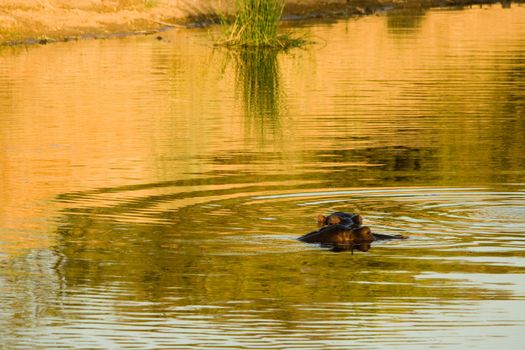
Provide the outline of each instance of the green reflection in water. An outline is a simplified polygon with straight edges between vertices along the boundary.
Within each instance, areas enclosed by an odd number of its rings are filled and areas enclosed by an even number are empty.
[[[100,218],[101,212],[111,213],[111,208],[80,210],[74,215],[65,214],[58,231],[56,253],[60,258],[55,271],[67,290],[86,288],[96,289],[119,285],[131,293],[121,297],[177,305],[221,304],[233,300],[249,300],[262,306],[269,300],[280,300],[281,307],[291,313],[297,303],[337,303],[379,300],[396,295],[408,298],[477,299],[488,297],[512,298],[512,293],[505,289],[495,290],[476,284],[464,285],[445,278],[437,279],[417,279],[423,274],[429,272],[445,275],[452,272],[467,274],[483,273],[502,274],[524,272],[522,267],[496,264],[460,263],[442,258],[463,257],[463,252],[413,246],[414,242],[403,242],[404,249],[389,249],[387,244],[379,248],[379,253],[355,254],[335,254],[314,249],[306,249],[298,242],[287,236],[280,241],[265,241],[264,235],[255,233],[263,228],[264,222],[257,223],[257,212],[265,211],[266,202],[261,202],[261,208],[253,207],[246,217],[232,220],[229,215],[198,206],[190,206],[181,211],[164,214],[172,218],[173,225],[132,224]],[[285,210],[288,206],[284,204],[277,210],[283,213],[271,224],[273,229],[291,234],[303,225],[287,226]],[[388,206],[398,208],[400,213],[412,215],[410,207],[393,202]],[[246,205],[241,201],[222,202],[226,208]],[[247,227],[238,231],[230,229],[243,225]],[[471,244],[472,236],[464,244]],[[274,319],[280,319],[280,315],[273,315]],[[271,205],[280,206],[277,201]]]
[[[265,48],[256,48],[252,49],[244,49],[234,54],[236,66],[236,78],[237,90],[242,97],[245,117],[259,119],[263,124],[264,120],[269,121],[275,126],[281,111],[281,90],[279,66],[277,57],[278,51]]]

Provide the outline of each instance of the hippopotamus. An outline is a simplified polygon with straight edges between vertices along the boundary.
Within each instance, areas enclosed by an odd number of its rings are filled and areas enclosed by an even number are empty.
[[[362,226],[362,217],[357,214],[341,212],[335,212],[327,216],[321,215],[318,216],[318,225],[322,226],[317,230],[304,235],[297,239],[307,243],[318,243],[322,245],[331,247],[338,251],[341,250],[352,250],[356,248],[362,251],[368,251],[372,242],[377,240],[400,239],[404,239],[408,237],[401,235],[389,235],[373,233],[368,226]]]

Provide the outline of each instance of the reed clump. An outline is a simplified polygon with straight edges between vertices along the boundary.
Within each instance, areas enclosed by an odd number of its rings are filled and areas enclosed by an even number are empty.
[[[245,48],[256,47],[266,47],[278,49],[285,49],[304,45],[307,41],[303,38],[297,37],[290,33],[279,34],[279,24],[284,8],[284,0],[236,0],[236,14],[226,34],[226,38],[219,44],[230,47],[241,47]]]

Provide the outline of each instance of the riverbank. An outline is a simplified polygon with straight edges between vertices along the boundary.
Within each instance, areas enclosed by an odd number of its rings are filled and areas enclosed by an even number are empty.
[[[218,15],[231,12],[231,1],[220,0],[46,0],[3,0],[0,4],[0,45],[37,44],[45,44],[50,42],[74,40],[86,38],[102,38],[116,36],[153,33],[172,27],[199,27],[213,24]],[[372,14],[381,11],[404,7],[461,6],[477,3],[492,3],[496,1],[440,0],[327,0],[323,1],[307,0],[287,0],[285,10],[284,19],[290,20],[320,18],[343,18],[352,16]]]

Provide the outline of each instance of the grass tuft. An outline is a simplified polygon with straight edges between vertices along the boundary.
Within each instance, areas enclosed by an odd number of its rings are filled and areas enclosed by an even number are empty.
[[[240,47],[244,48],[267,47],[277,49],[285,49],[302,46],[308,42],[305,38],[296,37],[291,33],[279,34],[279,24],[284,8],[284,0],[236,0],[236,15],[227,32],[225,39],[218,44],[229,47]]]

